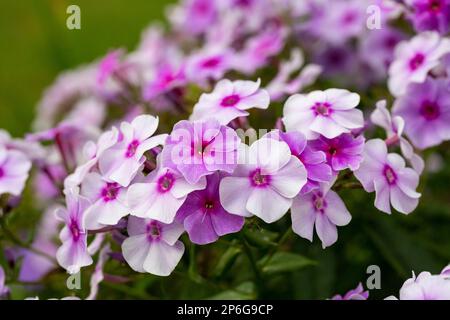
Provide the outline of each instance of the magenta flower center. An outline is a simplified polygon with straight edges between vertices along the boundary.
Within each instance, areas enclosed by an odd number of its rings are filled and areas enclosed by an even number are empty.
[[[397,176],[394,171],[390,166],[386,165],[384,171],[384,175],[389,185],[391,185],[395,184],[397,180]]]
[[[107,183],[105,187],[102,189],[101,194],[102,199],[106,202],[112,201],[116,199],[118,195],[120,188],[120,186],[116,183]]]
[[[412,71],[414,71],[420,67],[424,62],[425,60],[425,56],[421,53],[417,53],[409,62],[409,66]]]
[[[205,209],[208,211],[214,208],[214,201],[208,200],[206,201],[205,202]]]
[[[228,96],[222,99],[221,106],[226,107],[231,107],[236,105],[240,100],[240,99],[239,95],[234,94],[229,96]]]
[[[261,169],[256,169],[250,174],[250,178],[253,185],[257,187],[263,187],[267,186],[270,182],[270,176],[261,174]]]
[[[314,209],[319,212],[324,213],[325,210],[327,206],[327,202],[324,200],[322,192],[319,192],[314,194],[312,199],[313,203]]]
[[[430,11],[435,13],[440,12],[443,8],[443,2],[440,0],[429,0],[428,9]]]
[[[433,120],[437,119],[440,115],[440,109],[438,105],[434,102],[428,101],[424,101],[420,109],[420,114],[427,120]]]
[[[174,182],[174,178],[172,174],[168,172],[159,178],[157,183],[158,187],[158,191],[162,193],[168,192],[172,187]]]
[[[76,220],[71,220],[71,222],[69,226],[70,231],[72,235],[72,237],[74,241],[78,241],[81,235],[81,232],[79,228],[78,223]]]
[[[218,57],[214,57],[207,59],[202,63],[202,67],[207,68],[213,68],[217,67],[220,63],[220,58]]]
[[[136,152],[138,147],[139,147],[140,143],[138,140],[134,140],[128,145],[126,153],[126,157],[128,157],[129,158],[134,156]]]
[[[147,237],[149,241],[159,240],[161,237],[162,233],[161,226],[156,222],[152,222],[147,225]]]
[[[328,102],[320,103],[319,102],[314,105],[313,110],[315,111],[316,115],[329,116],[331,113],[331,106]]]
[[[5,173],[3,168],[0,167],[0,178],[4,177]]]

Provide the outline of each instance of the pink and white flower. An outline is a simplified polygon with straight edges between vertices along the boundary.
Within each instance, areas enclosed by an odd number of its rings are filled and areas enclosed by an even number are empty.
[[[159,276],[167,276],[171,274],[180,260],[184,252],[184,245],[178,239],[184,231],[183,226],[177,222],[170,224],[165,224],[155,220],[145,219],[130,216],[128,223],[128,233],[130,237],[125,240],[122,245],[122,250],[124,258],[133,270],[143,273],[147,272]]]
[[[172,132],[166,141],[161,157],[163,167],[176,168],[185,178],[190,184],[194,184],[198,182],[200,178],[211,174],[218,170],[230,173],[233,172],[237,164],[237,150],[240,143],[240,140],[235,131],[228,127],[219,124],[217,120],[211,119],[204,121],[197,121],[191,122],[184,120],[177,123],[174,127]]]
[[[14,150],[8,150],[0,145],[0,195],[7,193],[15,196],[19,196],[22,192],[25,186],[25,183],[28,177],[31,166],[31,162],[22,152]]]
[[[103,152],[99,159],[99,167],[104,177],[111,181],[116,182],[125,187],[127,187],[145,161],[144,153],[149,150],[162,144],[167,135],[162,135],[152,136],[156,131],[158,124],[158,118],[148,115],[142,115],[137,117],[130,123],[126,122],[122,122],[120,129],[121,135],[118,142],[114,146]]]
[[[395,50],[395,58],[389,69],[389,75],[388,84],[390,92],[397,97],[405,94],[407,88],[410,83],[423,83],[431,70],[440,65],[442,58],[450,52],[450,39],[440,37],[438,33],[429,31],[419,34],[410,40],[399,43]]]
[[[225,79],[218,82],[212,92],[208,94],[202,94],[198,102],[194,107],[193,113],[189,120],[205,120],[209,118],[217,119],[222,125],[226,125],[235,118],[248,116],[249,114],[246,110],[253,108],[266,109],[269,107],[270,99],[268,92],[260,87],[260,78],[257,82],[249,81],[232,81]]]
[[[392,153],[388,154],[386,143],[380,139],[374,139],[367,142],[364,149],[364,159],[359,169],[353,173],[361,183],[367,192],[376,192],[375,207],[384,212],[390,214],[391,212],[391,204],[398,211],[407,215],[416,208],[421,194],[416,191],[419,181],[419,175],[413,169],[405,167],[405,162],[403,158],[397,154]]]
[[[346,226],[351,220],[351,216],[344,203],[337,193],[331,190],[332,184],[321,184],[320,188],[304,195],[300,195],[295,198],[292,205],[291,211],[292,227],[295,233],[304,238],[312,242],[313,238],[314,226],[318,236],[322,243],[323,248],[329,247],[337,241],[338,235],[336,226]]]
[[[109,181],[102,177],[99,173],[91,172],[86,175],[81,185],[81,195],[89,199],[92,204],[86,211],[85,216],[85,225],[88,230],[93,230],[101,228],[107,225],[114,225],[118,223],[121,218],[129,214],[129,210],[126,204],[126,188],[123,187],[116,182]]]
[[[162,167],[153,171],[145,178],[145,182],[132,184],[129,188],[127,194],[127,202],[130,208],[130,213],[135,216],[142,218],[146,218],[156,220],[168,224],[172,223],[178,210],[183,204],[190,193],[196,190],[200,190],[206,188],[206,178],[202,177],[194,184],[189,183],[178,170],[166,167]]]
[[[256,215],[269,224],[278,220],[291,208],[292,200],[300,191],[307,181],[307,173],[304,166],[297,157],[291,155],[289,147],[285,142],[263,137],[248,147],[244,145],[241,151],[242,160],[231,176],[223,178],[220,184],[220,201],[225,210],[234,214],[246,217]]]
[[[368,291],[364,291],[364,289],[361,283],[360,282],[356,288],[349,291],[344,295],[342,296],[338,294],[334,296],[333,296],[331,300],[367,300],[369,296],[369,292]]]
[[[329,89],[324,91],[314,91],[308,94],[297,94],[292,96],[286,101],[283,112],[283,122],[288,131],[300,131],[309,139],[317,138],[320,134],[330,139],[334,138],[344,133],[348,133],[352,130],[362,128],[364,124],[363,114],[361,110],[355,109],[358,105],[360,101],[359,95],[343,89]]]
[[[1,265],[0,268],[0,299],[9,294],[9,289],[5,284],[5,274],[4,270]]]
[[[59,236],[62,243],[57,252],[56,257],[59,264],[71,274],[77,273],[80,269],[82,267],[92,264],[92,259],[88,252],[87,245],[87,230],[85,227],[85,216],[86,210],[91,204],[89,200],[73,192],[68,192],[66,195],[66,202],[67,208],[58,208],[55,213],[58,219],[64,222],[65,226],[61,231]]]

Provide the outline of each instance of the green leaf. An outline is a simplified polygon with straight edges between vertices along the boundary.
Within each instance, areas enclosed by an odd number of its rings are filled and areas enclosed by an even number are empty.
[[[260,265],[261,269],[264,274],[274,274],[278,273],[296,271],[303,268],[317,264],[316,262],[298,254],[286,252],[277,252],[271,257],[267,256],[261,259],[258,263]]]
[[[220,258],[215,268],[212,273],[212,276],[218,278],[222,276],[229,270],[234,263],[236,259],[242,251],[241,248],[237,247],[229,247],[225,252]]]
[[[245,237],[248,242],[252,245],[256,247],[262,248],[266,248],[271,246],[275,246],[278,244],[274,241],[278,238],[278,233],[269,231],[264,229],[256,230],[251,230],[249,229],[245,231]]]
[[[224,291],[209,298],[207,299],[214,300],[246,300],[255,299],[256,297],[255,286],[253,282],[245,282],[240,285],[234,289]]]

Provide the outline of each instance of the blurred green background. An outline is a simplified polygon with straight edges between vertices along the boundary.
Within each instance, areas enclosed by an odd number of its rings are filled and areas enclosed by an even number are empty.
[[[45,89],[61,71],[73,68],[80,64],[87,63],[103,55],[112,48],[123,47],[131,50],[137,45],[142,30],[152,21],[163,19],[164,9],[171,0],[134,0],[130,2],[121,0],[29,0],[9,1],[1,0],[0,5],[0,128],[4,128],[16,136],[22,135],[29,130],[35,111],[36,105]],[[77,4],[81,10],[81,30],[68,30],[66,26],[67,8],[71,4]]]

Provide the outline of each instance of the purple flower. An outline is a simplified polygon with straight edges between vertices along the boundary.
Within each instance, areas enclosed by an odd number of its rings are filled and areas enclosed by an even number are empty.
[[[14,150],[8,150],[0,145],[0,195],[3,194],[8,193],[15,196],[19,196],[22,192],[24,188],[31,166],[31,162],[22,152]]]
[[[220,173],[216,173],[207,177],[207,185],[206,189],[190,193],[186,200],[177,213],[177,221],[183,223],[191,241],[194,243],[203,245],[214,242],[221,236],[231,233],[239,232],[244,224],[244,218],[240,216],[231,214],[224,209],[219,198],[219,186],[221,179]]]
[[[442,34],[446,34],[450,29],[450,0],[407,0],[407,3],[412,7],[412,11],[409,16],[413,23],[415,28],[418,32],[430,30],[437,31]]]
[[[169,17],[172,23],[180,32],[184,33],[197,35],[205,32],[213,25],[217,23],[218,13],[218,2],[214,0],[183,0],[181,4],[173,8]]]
[[[343,296],[342,296],[338,294],[334,296],[333,296],[331,300],[367,300],[369,296],[369,292],[368,291],[364,291],[364,289],[361,283],[360,282],[356,288],[349,291]]]
[[[246,110],[253,108],[267,109],[269,107],[270,99],[268,92],[260,87],[260,79],[256,82],[248,81],[232,81],[225,79],[218,82],[212,92],[208,94],[202,94],[198,102],[194,107],[193,113],[189,120],[206,120],[211,117],[218,120],[220,124],[226,125],[232,120],[239,117],[248,116],[249,114]]]
[[[194,53],[187,59],[186,66],[186,77],[191,81],[203,87],[207,85],[209,80],[217,80],[222,78],[226,72],[232,68],[232,59],[233,53],[226,49],[215,47],[207,48]]]
[[[162,65],[157,67],[156,71],[151,81],[144,87],[143,92],[143,98],[146,100],[151,100],[158,97],[162,94],[179,87],[185,84],[185,79],[184,68],[180,67],[176,67],[168,63],[163,63]]]
[[[159,276],[169,276],[180,260],[184,252],[184,246],[182,242],[177,240],[184,231],[183,226],[177,222],[170,224],[165,224],[154,220],[137,218],[130,215],[128,222],[128,230],[129,238],[125,239],[122,245],[122,250],[124,258],[133,270],[143,273],[147,272]]]
[[[314,226],[318,236],[322,243],[323,248],[330,246],[336,242],[338,238],[337,230],[336,226],[345,226],[350,222],[351,216],[344,203],[341,199],[338,194],[331,190],[331,184],[321,184],[320,190],[315,190],[305,195],[299,195],[294,199],[291,210],[292,227],[295,233],[304,238],[312,242],[313,238]]]
[[[423,271],[416,277],[413,272],[413,277],[407,280],[400,289],[399,300],[450,300],[450,279],[448,275],[444,273],[437,275],[432,275],[431,273]],[[388,300],[398,300],[393,295],[385,299]]]
[[[99,229],[107,225],[116,225],[122,217],[128,215],[129,211],[128,207],[126,205],[126,189],[117,183],[105,179],[98,173],[92,172],[87,174],[81,185],[81,195],[89,199],[92,204],[86,211],[85,216],[85,225],[86,229],[91,230]]]
[[[266,137],[286,142],[288,145],[292,155],[298,158],[306,168],[307,174],[307,182],[302,189],[300,193],[305,194],[319,187],[319,183],[324,182],[330,182],[332,178],[332,171],[330,166],[326,162],[326,156],[325,152],[313,150],[310,145],[308,145],[305,137],[302,133],[295,131],[285,133],[280,131],[271,131]]]
[[[1,265],[0,268],[0,299],[4,297],[9,294],[9,289],[5,284],[5,273]]]
[[[362,159],[362,155],[365,140],[363,136],[354,137],[350,132],[349,134],[343,134],[333,139],[328,139],[322,136],[317,139],[310,142],[312,149],[318,151],[323,151],[326,155],[327,161],[333,170],[337,172],[348,168],[353,171],[358,169]]]
[[[423,83],[425,80],[429,71],[436,67],[440,64],[443,57],[450,52],[450,39],[440,37],[438,33],[434,32],[424,32],[416,36],[408,41],[404,41],[398,44],[395,50],[395,59],[390,66],[388,84],[390,92],[397,97],[405,94],[409,83]]]
[[[292,200],[300,191],[307,181],[307,173],[305,168],[298,158],[292,155],[288,145],[284,142],[264,137],[254,142],[249,148],[244,144],[241,156],[245,158],[244,164],[239,164],[231,176],[223,178],[220,184],[220,200],[223,207],[230,213],[247,217],[254,214],[269,224],[278,220],[291,208]]]
[[[86,210],[91,204],[88,199],[69,191],[66,195],[66,202],[67,208],[58,208],[55,213],[58,219],[64,222],[65,226],[61,231],[59,236],[62,243],[57,252],[56,257],[59,264],[71,274],[77,273],[80,269],[82,267],[92,264],[92,259],[87,250],[87,231],[85,227],[85,216]]]
[[[405,167],[405,162],[402,157],[397,154],[392,153],[388,154],[387,147],[384,141],[380,139],[374,139],[367,142],[364,149],[364,158],[359,169],[354,172],[355,176],[361,183],[367,192],[376,192],[375,207],[386,213],[391,213],[391,204],[398,211],[407,215],[416,208],[421,194],[415,191],[419,183],[419,175],[413,169]]]
[[[444,141],[450,139],[450,96],[449,81],[445,79],[434,79],[429,77],[423,84],[411,84],[408,88],[405,95],[396,100],[393,107],[393,114],[402,117],[405,121],[405,132],[415,146],[422,149],[438,145]]]
[[[130,123],[126,122],[122,122],[120,129],[121,135],[117,144],[105,151],[99,158],[99,167],[102,175],[110,181],[116,182],[125,187],[129,185],[132,180],[145,160],[144,153],[149,150],[163,143],[166,135],[162,135],[152,136],[156,131],[158,124],[158,118],[147,115],[142,115],[137,117]]]
[[[179,122],[175,125],[171,134],[166,140],[166,144],[162,152],[162,167],[176,168],[185,178],[189,183],[194,184],[198,182],[201,177],[209,175],[219,170],[232,173],[237,163],[237,149],[240,143],[238,136],[231,128],[220,125],[218,120],[210,119],[202,122],[198,121],[191,122],[184,120]]]
[[[283,121],[288,131],[293,131],[297,130],[303,133],[309,139],[317,138],[320,134],[330,139],[337,137],[343,133],[347,133],[354,129],[362,128],[364,123],[362,111],[354,108],[359,104],[360,99],[359,95],[343,89],[329,89],[324,91],[314,91],[306,95],[298,94],[291,96],[286,102],[283,112]]]
[[[376,103],[376,109],[372,112],[371,117],[371,121],[375,124],[385,129],[387,137],[387,141],[391,141],[393,144],[399,141],[401,151],[403,155],[411,164],[414,169],[421,175],[425,165],[423,159],[419,155],[414,152],[414,149],[410,142],[403,136],[404,126],[405,128],[405,122],[403,118],[399,116],[392,116],[388,109],[386,107],[386,101],[383,100]]]
[[[191,192],[206,188],[206,178],[202,177],[194,184],[188,183],[181,173],[174,169],[161,167],[153,171],[145,178],[145,182],[132,184],[129,188],[127,194],[128,204],[130,208],[130,213],[135,216],[143,218],[147,218],[157,220],[164,223],[172,223],[178,210],[186,200],[186,199]]]

